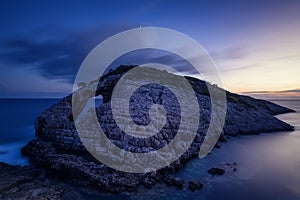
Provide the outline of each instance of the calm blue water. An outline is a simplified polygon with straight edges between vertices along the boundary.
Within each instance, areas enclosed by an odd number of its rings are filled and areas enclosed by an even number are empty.
[[[158,186],[151,190],[147,190],[141,189],[136,192],[128,194],[112,195],[103,195],[100,199],[123,199],[125,198],[132,199],[204,199],[214,200],[225,199],[236,200],[241,199],[258,200],[262,199],[267,200],[300,200],[300,101],[279,101],[274,102],[296,110],[296,113],[284,114],[277,117],[291,124],[296,127],[296,131],[290,132],[282,132],[249,136],[240,136],[235,138],[231,138],[227,143],[223,143],[221,149],[217,149],[203,159],[195,159],[186,164],[176,175],[186,180],[201,180],[206,186],[200,191],[192,192],[186,189],[181,190],[177,190],[173,188]],[[27,160],[21,157],[19,148],[34,138],[33,123],[39,113],[57,101],[56,99],[0,99],[0,126],[1,130],[0,139],[0,161],[6,162],[12,164],[26,164]],[[237,162],[237,172],[231,173],[227,173],[220,177],[211,177],[206,173],[209,168],[233,162]],[[89,196],[85,196],[94,199],[99,199],[99,196]]]
[[[276,103],[296,110],[296,113],[277,115],[278,118],[294,126],[296,131],[290,132],[281,132],[248,136],[241,136],[230,139],[227,143],[223,144],[221,149],[214,150],[212,153],[202,160],[196,159],[188,163],[177,175],[183,178],[190,179],[201,179],[206,182],[206,186],[203,191],[197,192],[199,199],[242,199],[284,200],[300,200],[300,101],[273,101]],[[215,177],[212,179],[206,179],[208,168],[232,162],[237,162],[237,172],[226,174],[221,177]],[[178,199],[184,198],[185,199],[192,198],[194,194],[188,193],[182,193],[177,195]]]
[[[0,99],[0,161],[9,163],[10,164],[15,164],[22,165],[27,164],[27,159],[20,156],[20,147],[24,146],[29,141],[34,138],[34,131],[33,127],[35,118],[44,110],[50,106],[58,101],[58,99]]]

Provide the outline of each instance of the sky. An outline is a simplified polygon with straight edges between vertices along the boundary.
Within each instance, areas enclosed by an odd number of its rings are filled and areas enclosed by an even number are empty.
[[[204,47],[215,63],[220,73],[225,89],[239,93],[245,92],[258,94],[275,92],[279,94],[298,95],[300,90],[300,1],[293,0],[250,0],[206,1],[198,0],[181,1],[169,0],[145,1],[141,0],[111,1],[11,1],[1,0],[0,8],[0,98],[29,97],[63,97],[72,91],[75,76],[83,60],[94,47],[107,38],[122,31],[140,27],[160,27],[172,29],[183,33],[194,39]]]

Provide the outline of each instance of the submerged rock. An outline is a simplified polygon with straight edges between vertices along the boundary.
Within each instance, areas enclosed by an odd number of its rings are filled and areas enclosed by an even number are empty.
[[[189,186],[188,186],[191,191],[200,190],[203,188],[203,184],[199,181],[189,181]]]
[[[181,179],[177,177],[175,177],[173,181],[173,185],[178,188],[182,188],[184,183],[184,180]]]
[[[212,175],[223,175],[225,172],[225,170],[220,168],[212,168],[208,170],[208,173]]]
[[[35,121],[35,128],[37,139],[30,141],[22,150],[22,155],[29,157],[29,162],[39,168],[45,169],[46,175],[64,180],[73,184],[96,189],[106,192],[116,192],[131,191],[142,185],[148,188],[152,187],[158,182],[163,182],[180,188],[183,184],[181,180],[167,176],[180,168],[184,163],[197,156],[207,131],[210,120],[211,102],[208,91],[209,84],[194,78],[186,77],[192,86],[196,93],[200,109],[200,119],[197,134],[192,144],[182,156],[170,165],[152,174],[134,174],[122,172],[112,169],[98,161],[89,154],[81,141],[75,128],[72,110],[72,95],[67,96],[41,114]],[[113,118],[110,99],[114,86],[124,73],[137,66],[122,66],[102,77],[97,87],[96,95],[102,95],[103,103],[96,110],[98,121],[107,136],[113,144],[127,151],[138,153],[145,153],[162,148],[171,141],[176,134],[179,127],[180,117],[180,107],[176,98],[169,90],[156,84],[149,84],[135,92],[130,101],[131,119],[123,119],[124,123],[132,119],[136,124],[145,125],[149,122],[149,109],[154,104],[162,104],[167,112],[167,122],[161,131],[154,136],[147,138],[138,138],[130,136],[120,129]],[[221,141],[224,141],[224,135],[234,136],[241,134],[255,134],[263,132],[284,131],[291,131],[293,127],[277,119],[273,115],[293,111],[270,102],[227,92],[227,113]],[[152,72],[157,76],[164,76],[165,72],[155,70]],[[88,126],[86,132],[93,133],[96,127]],[[185,130],[189,132],[189,125],[184,123]],[[191,182],[190,188],[200,187]],[[103,150],[101,144],[97,144],[99,150]],[[87,85],[80,90],[89,90]],[[193,110],[193,105],[188,105],[188,109]],[[212,170],[219,175],[220,170]],[[136,84],[132,80],[129,84]],[[178,144],[178,148],[182,148],[182,145]],[[181,95],[185,97],[184,90]]]

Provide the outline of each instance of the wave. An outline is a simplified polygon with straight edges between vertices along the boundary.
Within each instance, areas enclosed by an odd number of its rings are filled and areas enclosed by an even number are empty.
[[[28,162],[28,158],[21,156],[20,149],[27,143],[25,142],[19,142],[17,143],[13,143],[1,144],[0,147],[0,161],[3,162],[13,165],[22,165],[22,166],[30,164]]]

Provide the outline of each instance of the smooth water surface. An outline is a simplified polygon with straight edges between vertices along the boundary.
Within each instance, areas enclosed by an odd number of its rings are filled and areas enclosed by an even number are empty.
[[[177,190],[172,187],[158,186],[151,190],[140,189],[138,192],[115,195],[92,196],[84,194],[84,196],[94,199],[159,199],[188,199],[231,200],[246,199],[281,200],[300,200],[300,101],[276,101],[275,103],[291,108],[298,112],[279,115],[277,117],[294,126],[296,131],[290,132],[265,133],[258,135],[239,136],[234,138],[230,138],[227,143],[222,143],[221,149],[216,149],[203,159],[194,159],[189,162],[174,175],[187,180],[201,180],[204,184],[204,188],[199,191],[192,192],[187,189]],[[12,164],[26,164],[28,161],[20,156],[20,147],[35,137],[33,127],[34,119],[45,109],[59,100],[55,99],[0,99],[0,108],[1,112],[0,117],[1,122],[0,126],[1,130],[0,139],[0,161]],[[223,166],[227,163],[232,163],[236,162],[237,172],[226,173],[222,176],[211,177],[206,171],[212,167]]]

